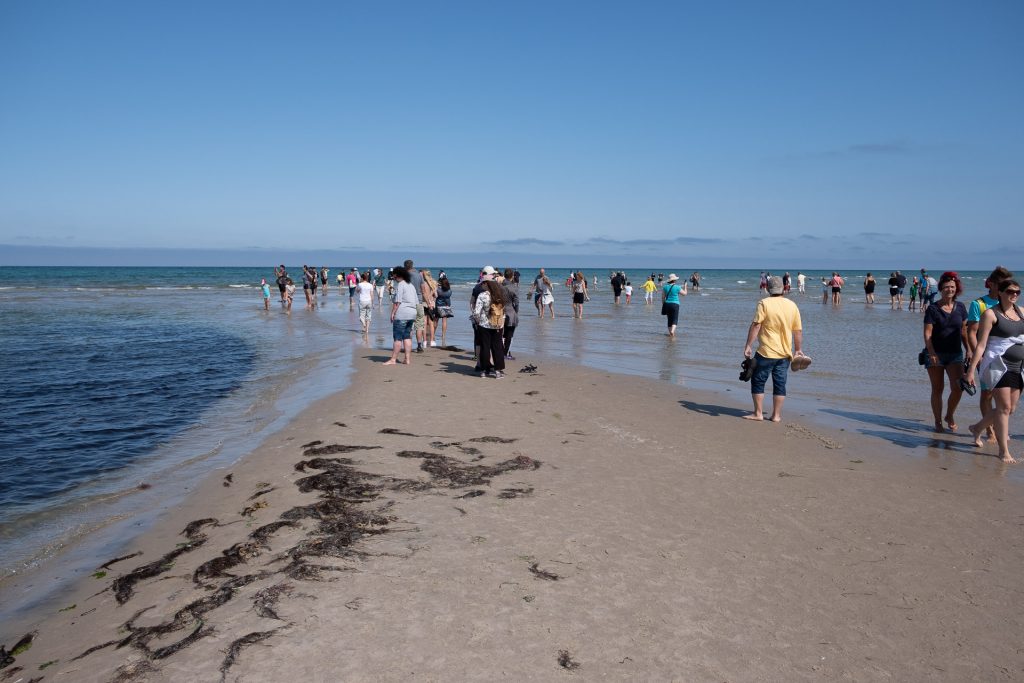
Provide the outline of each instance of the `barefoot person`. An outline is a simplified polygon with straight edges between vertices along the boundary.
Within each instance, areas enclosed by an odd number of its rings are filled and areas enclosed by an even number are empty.
[[[782,409],[786,394],[786,382],[791,360],[794,356],[802,356],[802,325],[799,310],[796,304],[783,296],[784,287],[780,277],[770,277],[767,288],[768,297],[761,299],[758,303],[753,321],[749,328],[743,355],[755,359],[756,367],[751,382],[751,391],[753,403],[753,412],[744,418],[759,421],[764,420],[763,409],[764,390],[768,377],[772,377],[773,399],[771,422],[780,422]],[[752,347],[755,338],[759,343],[756,355]]]
[[[667,316],[668,337],[675,337],[679,316],[680,300],[680,296],[687,296],[686,284],[681,289],[678,284],[678,276],[674,273],[669,275],[667,283],[662,290],[662,299],[663,305],[662,314]]]
[[[981,388],[991,391],[995,402],[995,407],[987,412],[981,421],[969,427],[976,446],[982,446],[982,435],[989,425],[994,425],[1000,458],[1007,463],[1016,463],[1009,450],[1009,419],[1015,410],[1024,386],[1024,315],[1017,304],[1020,298],[1021,286],[1016,280],[1010,279],[1002,282],[999,287],[999,301],[997,305],[986,310],[982,316],[978,336],[978,349],[984,349],[972,358],[966,377],[968,383],[973,385],[976,371],[981,378]]]
[[[999,287],[1003,280],[1012,279],[1013,274],[1003,266],[997,266],[983,284],[988,288],[988,293],[972,301],[969,306],[967,319],[968,333],[967,337],[968,349],[968,361],[983,350],[978,348],[978,334],[981,318],[985,311],[999,304]],[[983,418],[992,407],[992,392],[982,388],[980,395],[980,411]],[[990,426],[987,430],[989,441],[995,441],[994,427]]]
[[[931,387],[930,399],[935,432],[943,432],[942,399],[944,388],[944,377],[948,375],[950,386],[945,418],[949,431],[958,431],[954,415],[962,395],[962,390],[959,383],[963,373],[963,348],[967,343],[967,310],[963,303],[956,300],[957,295],[962,293],[962,285],[956,273],[947,271],[939,279],[938,288],[941,298],[929,306],[924,315],[924,342],[927,355],[926,365]]]
[[[396,365],[400,354],[404,355],[404,361],[407,365],[411,363],[412,347],[412,330],[417,314],[417,307],[418,301],[415,289],[409,282],[410,278],[409,274],[405,267],[400,266],[393,269],[394,279],[394,288],[392,298],[392,309],[390,317],[393,325],[393,337],[394,341],[392,354],[390,359],[383,364],[388,365]]]

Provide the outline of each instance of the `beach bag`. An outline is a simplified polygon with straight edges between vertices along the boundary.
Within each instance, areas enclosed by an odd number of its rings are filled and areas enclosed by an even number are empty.
[[[661,315],[668,315],[669,313],[668,304],[665,302],[663,302],[661,310]]]
[[[439,318],[451,318],[455,316],[450,305],[442,305],[436,307],[437,312]]]
[[[504,305],[491,303],[488,315],[488,322],[491,328],[496,329],[504,327]]]

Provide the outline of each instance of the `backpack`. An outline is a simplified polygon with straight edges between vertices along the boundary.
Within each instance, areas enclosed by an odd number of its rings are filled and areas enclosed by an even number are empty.
[[[488,314],[488,322],[493,329],[498,329],[503,327],[505,314],[504,311],[504,304],[500,304],[491,303]]]

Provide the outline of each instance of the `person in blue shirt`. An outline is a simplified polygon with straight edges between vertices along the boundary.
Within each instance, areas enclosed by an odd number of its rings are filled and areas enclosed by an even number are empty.
[[[673,337],[675,336],[679,315],[679,310],[680,296],[686,296],[688,292],[685,282],[681,288],[678,284],[678,276],[673,273],[668,276],[667,283],[664,285],[662,293],[663,305],[662,314],[667,316],[668,336]]]
[[[263,298],[264,306],[265,310],[269,311],[269,304],[271,291],[269,285],[264,278],[261,281],[261,287]]]

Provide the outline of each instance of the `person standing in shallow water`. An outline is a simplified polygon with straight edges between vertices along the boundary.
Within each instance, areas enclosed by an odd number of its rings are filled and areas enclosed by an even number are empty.
[[[678,277],[675,273],[668,275],[667,284],[662,288],[663,315],[667,316],[668,337],[675,337],[679,316],[680,296],[687,296],[686,284],[681,288],[678,284]]]
[[[802,325],[799,310],[796,304],[783,296],[783,283],[780,277],[770,277],[767,286],[768,297],[761,299],[758,303],[753,321],[749,328],[744,351],[745,357],[755,359],[756,367],[750,384],[754,411],[744,419],[760,421],[764,420],[763,409],[764,390],[768,377],[772,377],[773,398],[772,413],[769,419],[776,423],[781,421],[782,409],[786,395],[786,383],[791,360],[795,356],[802,356]],[[758,350],[754,352],[752,346],[755,338],[758,342]]]
[[[874,293],[876,285],[876,281],[871,272],[868,272],[865,277],[863,285],[865,294],[865,303],[874,304],[875,300]]]

